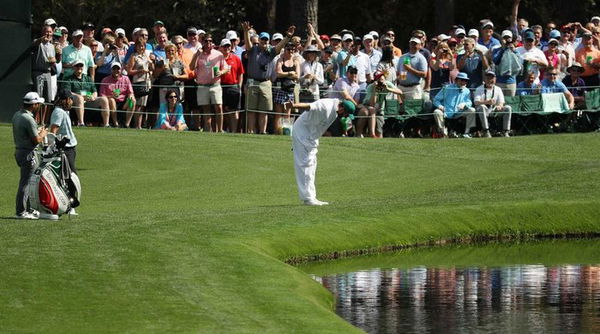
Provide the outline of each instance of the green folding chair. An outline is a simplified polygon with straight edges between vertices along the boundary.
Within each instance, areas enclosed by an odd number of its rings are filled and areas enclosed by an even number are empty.
[[[584,95],[586,105],[586,109],[589,111],[598,111],[600,108],[600,89],[598,88],[585,92],[585,97]]]

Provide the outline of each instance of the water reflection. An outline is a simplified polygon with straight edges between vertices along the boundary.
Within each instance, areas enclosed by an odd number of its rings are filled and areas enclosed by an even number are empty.
[[[450,333],[497,332],[508,333],[600,333],[600,265],[573,265],[547,266],[537,264],[508,266],[499,268],[487,267],[444,268],[438,267],[416,267],[408,269],[374,269],[332,276],[314,277],[337,296],[336,312],[352,324],[370,333]]]

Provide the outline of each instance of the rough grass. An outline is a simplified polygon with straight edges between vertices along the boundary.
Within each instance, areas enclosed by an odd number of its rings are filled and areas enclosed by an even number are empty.
[[[307,275],[284,260],[309,258],[321,254],[427,243],[439,240],[600,233],[600,134],[555,135],[467,140],[359,140],[348,138],[326,138],[321,141],[317,179],[318,198],[332,203],[326,207],[303,207],[297,199],[289,137],[226,135],[86,128],[75,130],[79,140],[77,159],[84,191],[79,217],[56,222],[12,220],[18,172],[13,156],[11,127],[0,125],[0,166],[5,174],[0,180],[0,236],[0,327],[3,332],[307,332],[346,332],[359,331],[332,313],[332,296]]]

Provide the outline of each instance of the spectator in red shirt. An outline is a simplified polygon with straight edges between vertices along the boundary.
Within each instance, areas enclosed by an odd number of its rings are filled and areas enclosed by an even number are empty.
[[[244,70],[240,58],[232,52],[232,42],[228,39],[224,39],[220,42],[220,46],[219,50],[223,53],[229,71],[221,77],[223,99],[223,107],[225,115],[225,123],[230,133],[238,132],[238,125],[241,94],[241,87],[243,80]]]
[[[128,76],[125,76],[121,74],[122,69],[121,65],[117,60],[111,64],[111,75],[104,78],[101,83],[100,94],[102,96],[106,96],[109,103],[110,116],[115,127],[119,127],[116,111],[119,110],[125,110],[129,112],[133,112],[135,105],[135,99],[132,85]],[[104,124],[108,124],[108,115],[102,114]]]

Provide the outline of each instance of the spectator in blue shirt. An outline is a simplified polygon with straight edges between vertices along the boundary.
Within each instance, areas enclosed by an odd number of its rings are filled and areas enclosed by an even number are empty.
[[[562,82],[558,80],[558,70],[551,66],[546,68],[545,75],[545,79],[541,81],[541,94],[550,93],[563,93],[567,100],[569,105],[569,109],[574,109],[574,99],[572,94]]]
[[[433,113],[437,127],[438,133],[446,137],[448,133],[444,123],[444,118],[452,119],[462,117],[466,117],[466,125],[463,138],[471,138],[470,129],[476,125],[475,112],[470,96],[472,95],[467,87],[469,78],[466,74],[461,72],[456,76],[455,83],[444,86],[441,90],[435,97],[433,102],[435,109]]]
[[[489,50],[493,50],[496,46],[497,47],[501,45],[500,41],[493,37],[494,28],[494,24],[490,20],[486,20],[482,22],[480,38],[478,42]]]
[[[521,82],[517,85],[517,94],[518,96],[529,95],[535,95],[540,94],[541,87],[541,83],[535,83],[536,75],[534,72],[529,72],[527,75],[525,80]]]
[[[458,70],[467,74],[470,79],[468,87],[471,88],[476,88],[483,83],[482,71],[488,67],[487,59],[481,52],[481,51],[475,48],[475,41],[471,38],[466,38],[464,41],[464,53],[458,56],[457,61],[457,66]]]

